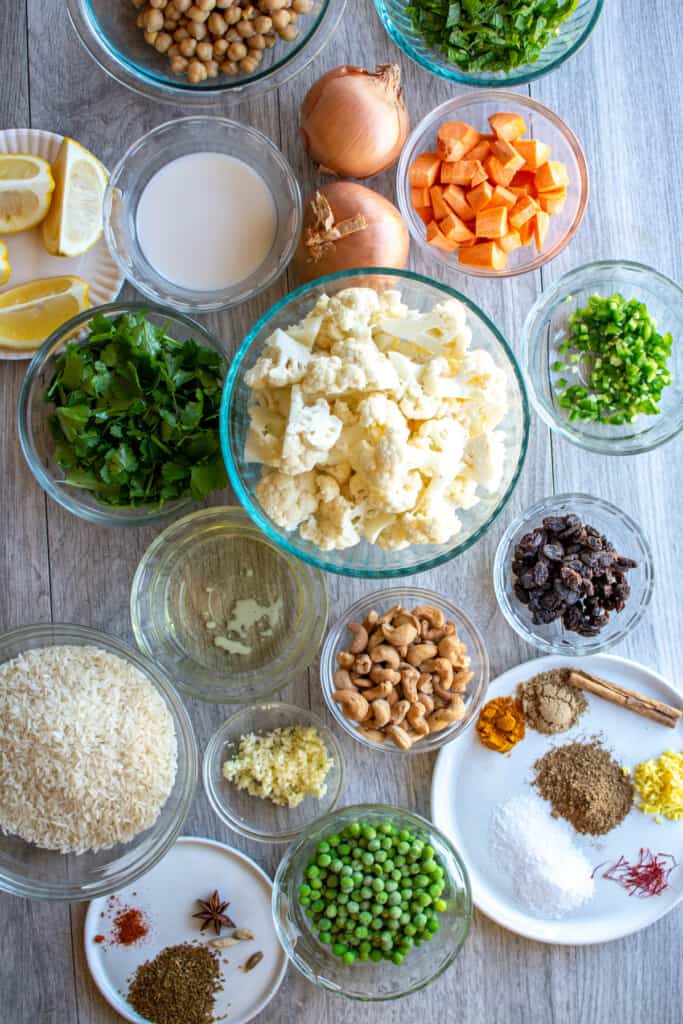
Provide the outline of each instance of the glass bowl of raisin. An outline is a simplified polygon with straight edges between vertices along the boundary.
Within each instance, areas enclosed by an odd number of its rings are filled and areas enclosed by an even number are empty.
[[[651,600],[654,578],[652,554],[647,540],[638,524],[612,503],[585,494],[569,493],[543,498],[508,526],[497,548],[493,569],[495,593],[502,613],[515,631],[530,644],[546,652],[576,656],[591,654],[615,645],[630,633],[640,620]]]

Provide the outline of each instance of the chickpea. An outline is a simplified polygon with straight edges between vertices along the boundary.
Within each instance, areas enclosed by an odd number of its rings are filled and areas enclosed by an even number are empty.
[[[232,4],[232,0],[216,0],[216,9],[221,10],[225,10],[229,8]]]
[[[204,11],[195,5],[192,5],[187,12],[187,16],[192,22],[199,23],[205,22],[209,16],[209,11]]]
[[[174,5],[180,14],[186,13],[192,5],[192,0],[173,0]]]
[[[250,22],[246,21],[242,21],[237,24],[236,29],[241,38],[245,39],[256,34],[253,26]]]
[[[187,23],[187,30],[190,36],[191,36],[198,41],[205,39],[208,33],[206,25],[200,22],[193,22],[191,21]]]
[[[290,20],[290,24],[294,24],[297,22],[298,18],[298,14],[296,13],[292,10],[290,10],[289,13]]]
[[[277,36],[273,33],[269,33],[264,36],[265,48],[268,49],[272,48],[276,44],[277,40]]]
[[[166,54],[169,59],[175,58],[180,55],[179,45],[175,42],[168,50]]]
[[[166,18],[177,22],[180,18],[180,12],[175,5],[174,0],[170,0],[170,1],[166,6],[164,13]]]
[[[259,51],[254,51],[253,53],[243,59],[239,63],[239,67],[244,73],[249,74],[254,72],[260,63],[261,55]]]
[[[250,51],[261,51],[265,49],[266,45],[264,36],[260,34],[255,34],[254,36],[248,39],[248,46]]]
[[[168,0],[148,0],[148,5],[155,9],[160,9],[160,10],[164,9],[167,5]]]
[[[293,0],[292,5],[292,9],[298,14],[306,14],[310,12],[313,5],[311,0]]]
[[[272,27],[279,33],[289,25],[290,21],[290,11],[282,10],[274,13],[272,17]]]
[[[187,70],[188,64],[187,59],[179,55],[174,55],[170,62],[170,67],[173,72],[178,73],[183,73]]]
[[[190,60],[187,71],[188,80],[193,84],[197,84],[203,81],[208,77],[206,69],[203,63],[196,59]]]
[[[160,53],[167,53],[173,42],[172,36],[168,32],[159,33],[154,44],[156,50]]]
[[[242,20],[253,20],[257,16],[258,12],[256,8],[251,4],[247,4],[242,10]]]
[[[279,11],[288,6],[290,0],[260,0],[260,9],[267,13]]]
[[[265,16],[259,16],[254,19],[254,25],[255,31],[259,34],[265,34],[269,33],[272,27],[272,18]]]
[[[195,53],[198,44],[196,40],[188,36],[188,37],[180,42],[179,47],[179,53],[184,57],[189,59],[193,57]]]
[[[290,24],[280,31],[279,34],[280,38],[287,42],[291,42],[295,40],[299,35],[299,31],[295,26]]]
[[[158,34],[157,32],[150,32],[146,30],[143,34],[146,43],[152,46],[154,45]]]
[[[220,70],[225,74],[231,76],[236,74],[239,69],[238,64],[232,61],[228,60],[223,62],[220,66]]]
[[[137,16],[136,21],[136,27],[144,29],[145,27],[145,17],[144,12]]]
[[[205,63],[213,59],[213,44],[207,41],[203,41],[197,45],[195,53],[198,59]]]
[[[195,4],[203,11],[207,12],[211,12],[215,8],[216,4],[216,0],[195,0]]]
[[[247,57],[247,48],[242,42],[231,44],[227,52],[229,60],[237,63]]]
[[[211,60],[206,62],[205,66],[207,70],[207,76],[210,78],[214,78],[218,76],[219,66],[215,60]]]
[[[237,5],[232,5],[226,8],[223,15],[228,25],[234,25],[242,19],[241,10]]]
[[[224,38],[230,43],[239,42],[241,41],[241,37],[235,28],[230,28]]]
[[[224,17],[219,12],[214,12],[208,17],[207,26],[210,32],[215,36],[224,36],[228,28],[228,24]]]
[[[149,32],[157,32],[162,30],[164,21],[164,17],[161,11],[148,7],[143,14],[143,18],[144,28]]]
[[[173,33],[173,39],[178,43],[182,42],[185,39],[190,38],[188,31],[185,27],[181,27]]]

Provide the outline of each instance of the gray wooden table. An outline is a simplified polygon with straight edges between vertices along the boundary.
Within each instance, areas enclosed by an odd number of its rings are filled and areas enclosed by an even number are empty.
[[[595,258],[622,257],[643,261],[683,281],[683,214],[680,167],[683,29],[677,3],[667,0],[610,0],[590,43],[563,68],[533,84],[528,92],[565,117],[585,145],[593,186],[588,215],[569,249],[540,273],[500,282],[476,281],[451,272],[447,280],[482,306],[517,349],[522,319],[542,287],[567,270]],[[683,913],[680,909],[639,935],[599,947],[551,948],[515,937],[476,913],[470,937],[457,963],[426,992],[396,1004],[367,1007],[327,997],[291,969],[277,997],[258,1019],[259,1024],[330,1024],[456,1020],[464,1024],[594,1024],[672,1024],[681,1020]],[[680,655],[679,564],[683,557],[682,442],[636,458],[610,459],[587,454],[557,439],[534,417],[528,458],[519,485],[500,521],[472,551],[435,572],[421,576],[419,582],[452,595],[469,610],[485,634],[494,675],[534,654],[506,625],[496,606],[489,575],[496,543],[509,519],[544,494],[574,490],[591,492],[617,503],[644,526],[654,550],[658,584],[646,620],[616,652],[648,663],[676,682]],[[17,438],[14,409],[25,364],[0,362],[0,629],[48,620],[91,624],[131,641],[128,599],[133,570],[155,531],[100,530],[70,516],[43,495],[24,464]],[[146,130],[183,112],[148,102],[110,81],[81,48],[70,27],[63,0],[0,0],[0,127],[34,126],[76,137],[111,166],[126,147]],[[82,945],[83,905],[42,904],[0,895],[0,1019],[3,1024],[110,1024],[119,1019],[102,1000],[87,974]],[[278,93],[241,107],[236,116],[266,132],[285,151],[305,187],[316,180],[295,136],[299,103],[309,85],[323,71],[344,61],[368,65],[395,59],[402,64],[407,102],[414,122],[457,90],[404,60],[383,32],[370,0],[350,0],[341,31],[314,65]],[[350,771],[344,802],[379,798],[428,814],[432,755],[414,756],[398,771],[342,735]],[[184,832],[220,838],[243,848],[272,872],[280,850],[242,841],[219,824],[199,791]],[[252,321],[288,288],[286,280],[238,310],[206,320],[232,350]],[[195,703],[190,708],[201,748],[226,713],[222,708]],[[314,669],[282,695],[324,713]],[[332,612],[356,598],[367,585],[328,576]],[[413,254],[413,268],[446,280],[438,265]],[[393,195],[392,172],[373,184]]]

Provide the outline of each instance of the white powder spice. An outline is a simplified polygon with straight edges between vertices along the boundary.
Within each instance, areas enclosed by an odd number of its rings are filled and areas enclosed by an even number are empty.
[[[539,917],[559,918],[581,906],[593,897],[594,889],[591,864],[573,842],[570,826],[566,822],[552,818],[546,805],[535,795],[519,795],[498,806],[492,814],[490,825],[490,837],[494,856],[500,869],[510,878],[516,898]]]

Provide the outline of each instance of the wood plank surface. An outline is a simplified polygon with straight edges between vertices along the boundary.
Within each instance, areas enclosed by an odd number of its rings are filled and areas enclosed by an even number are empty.
[[[595,258],[626,257],[652,264],[680,281],[683,276],[681,185],[679,145],[683,96],[683,28],[675,4],[609,0],[590,42],[560,70],[523,89],[564,116],[584,143],[592,176],[592,196],[586,220],[569,248],[540,273],[500,282],[480,281],[445,271],[413,250],[411,267],[456,287],[482,306],[518,352],[521,324],[541,287],[569,269]],[[573,949],[549,947],[517,938],[478,914],[460,959],[437,983],[413,998],[372,1008],[328,997],[290,969],[279,994],[257,1020],[259,1024],[401,1024],[418,1020],[486,1024],[673,1024],[680,1020],[683,990],[679,951],[683,937],[683,913],[679,910],[640,934],[608,945]],[[680,654],[680,602],[676,565],[683,554],[682,449],[680,440],[650,455],[626,459],[592,457],[558,439],[534,416],[528,457],[521,480],[499,523],[466,555],[415,581],[451,596],[471,613],[487,639],[493,675],[535,654],[506,625],[496,605],[489,575],[496,544],[509,519],[546,493],[576,489],[612,499],[644,525],[653,547],[657,577],[655,596],[645,622],[617,651],[651,665],[675,680]],[[130,583],[137,563],[156,530],[102,530],[75,519],[45,498],[25,467],[16,436],[15,409],[23,364],[0,363],[0,490],[3,521],[0,544],[0,630],[31,621],[71,621],[97,626],[132,641],[128,608]],[[74,136],[112,166],[126,147],[151,127],[183,112],[139,97],[110,80],[79,45],[61,0],[17,0],[0,4],[0,47],[12,56],[13,73],[0,84],[0,128],[31,125]],[[82,947],[83,906],[34,904],[0,894],[4,939],[0,971],[0,1007],[4,1024],[113,1024],[117,1019],[90,981]],[[230,114],[265,131],[284,150],[306,192],[318,180],[297,139],[298,109],[306,89],[323,71],[344,61],[366,65],[397,59],[403,69],[406,99],[414,122],[459,90],[419,69],[400,54],[382,30],[371,0],[352,0],[333,42],[306,71],[279,90]],[[380,799],[428,813],[433,755],[411,756],[398,772],[342,734],[349,771],[344,803]],[[218,823],[200,789],[184,832],[221,838],[245,850],[273,873],[282,849],[244,841]],[[252,322],[288,288],[287,278],[238,310],[209,317],[206,322],[232,352]],[[375,584],[327,576],[331,619]],[[325,715],[315,666],[281,695]],[[201,750],[226,714],[220,707],[188,701]],[[371,184],[393,197],[391,170]],[[213,503],[233,500],[227,492]]]

